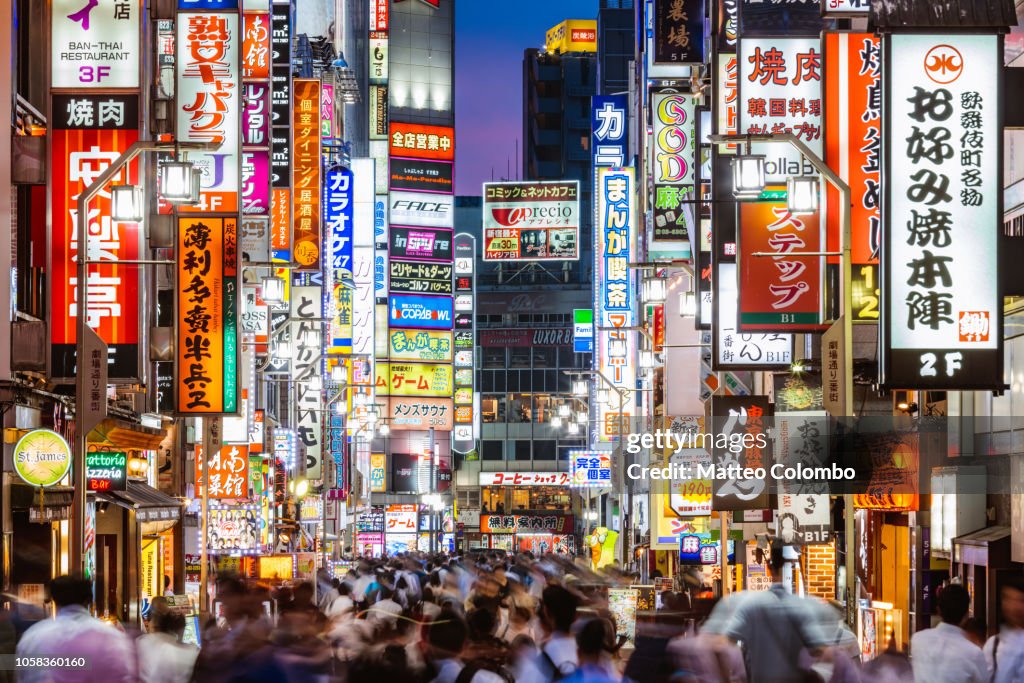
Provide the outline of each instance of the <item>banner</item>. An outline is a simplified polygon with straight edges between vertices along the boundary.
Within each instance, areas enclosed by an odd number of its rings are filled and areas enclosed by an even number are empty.
[[[627,265],[636,259],[637,248],[634,169],[630,168],[600,168],[597,173],[596,200],[598,204],[598,219],[594,232],[595,271],[594,306],[598,327],[615,328],[629,328],[636,324],[637,291],[635,275]],[[597,331],[595,366],[616,390],[634,390],[636,382],[635,359],[637,344],[635,332]],[[598,406],[597,437],[600,442],[614,441],[628,424],[632,415],[630,407],[635,405],[635,395],[628,393],[620,413],[617,395],[611,402]]]
[[[650,177],[654,183],[654,224],[653,239],[660,241],[687,241],[693,228],[696,205],[695,185],[697,152],[696,136],[695,100],[691,95],[651,93],[651,112],[653,127]]]
[[[389,156],[396,157],[454,161],[454,129],[450,127],[425,125],[412,123],[390,122],[389,129]]]
[[[84,4],[79,0],[54,0],[50,6],[51,26],[51,88],[70,88],[79,91],[86,89],[131,89],[139,87],[140,62],[140,23],[141,3],[121,0],[93,0]],[[23,23],[28,20],[25,15],[18,18]]]
[[[51,224],[49,288],[51,292],[50,323],[50,376],[55,379],[76,377],[75,349],[77,317],[79,309],[76,261],[79,255],[77,236],[77,197],[138,138],[138,95],[54,95],[50,154]],[[136,380],[141,377],[139,365],[141,267],[128,265],[99,265],[90,267],[86,322],[109,347],[109,380]],[[140,259],[141,224],[112,222],[110,191],[105,189],[92,199],[88,207],[90,260],[105,261]],[[137,159],[113,179],[113,183],[136,184],[141,181]]]
[[[821,63],[820,42],[818,38],[748,38],[745,31],[739,45],[739,132],[752,134],[791,133],[803,142],[818,156],[822,156]],[[765,169],[766,181],[770,184],[784,184],[789,175],[804,176],[817,175],[815,169],[796,149],[789,145],[765,143],[752,143],[750,153],[766,155]],[[772,12],[782,12],[780,8],[771,7]]]
[[[194,216],[180,218],[178,226],[176,297],[177,329],[176,354],[176,412],[181,415],[214,415],[235,413],[238,408],[238,324],[239,312],[237,232],[235,219]]]
[[[591,140],[592,164],[595,168],[601,166],[621,167],[626,165],[628,160],[628,118],[627,113],[628,103],[626,95],[593,95],[591,99]]]
[[[733,263],[719,263],[718,271],[719,278],[716,284],[715,299],[717,314],[714,343],[715,354],[713,366],[715,370],[750,370],[788,367],[792,363],[793,335],[780,333],[752,334],[740,333],[737,328],[738,313],[737,266]]]
[[[557,181],[553,182],[484,183],[483,211],[484,261],[576,260],[580,257],[578,247],[580,215],[578,181]]]
[[[388,424],[392,430],[401,431],[426,431],[432,428],[439,431],[452,431],[455,408],[450,398],[396,398],[392,397],[387,399],[388,409]]]
[[[410,329],[392,329],[388,331],[389,347],[389,359],[394,360],[422,361],[431,362],[451,362],[453,358],[452,335],[451,331],[420,330]]]
[[[441,329],[450,330],[453,326],[453,301],[451,297],[441,297],[397,294],[390,297],[388,327]]]
[[[704,46],[704,28],[705,0],[654,0],[654,63],[700,65],[705,61]]]
[[[1002,217],[1002,96],[1000,89],[1002,38],[996,35],[892,34],[884,44],[883,66],[886,86],[882,137],[893,142],[885,159],[885,247],[883,251],[882,382],[884,387],[951,390],[1003,389],[1002,306],[998,273],[998,240]]]
[[[851,187],[852,197],[851,218],[852,264],[877,264],[881,238],[880,196],[881,186],[881,51],[879,39],[870,33],[829,32],[824,35],[825,97],[825,162]],[[841,212],[838,192],[826,182],[828,251],[839,251]],[[838,257],[830,257],[830,262],[839,263]]]
[[[767,472],[772,464],[771,443],[767,435],[768,424],[765,419],[772,414],[767,396],[716,396],[711,397],[712,428],[709,432],[715,435],[712,457],[715,468],[727,474],[734,468],[736,473],[712,479],[712,508],[717,511],[732,510],[767,509],[769,505],[769,477],[759,478],[742,476],[742,470],[747,468],[754,470],[761,468]]]
[[[246,499],[249,495],[249,458],[248,447],[236,445],[225,445],[216,453],[209,457],[207,467],[210,483],[209,497],[217,499]],[[196,446],[195,496],[199,499],[203,494],[204,479],[202,475],[202,461],[205,456],[202,446]]]
[[[448,162],[414,159],[392,158],[389,162],[389,188],[393,190],[405,190],[419,192],[431,192],[445,194],[451,194],[453,190],[453,164]]]
[[[739,328],[741,332],[756,331],[813,331],[822,329],[824,288],[822,256],[790,256],[790,252],[822,252],[822,237],[818,214],[792,215],[784,202],[739,202],[739,239],[737,250],[740,256],[739,309]],[[757,253],[771,253],[771,257],[754,256]]]
[[[321,85],[319,79],[293,79],[294,95],[292,122],[292,166],[293,234],[292,257],[302,268],[314,271],[320,270],[322,264],[321,243],[321,156],[320,111]]]
[[[178,15],[177,54],[179,58],[176,95],[178,105],[177,134],[179,141],[220,142],[222,146],[215,152],[189,153],[189,159],[202,171],[201,200],[197,207],[178,205],[178,212],[214,212],[235,213],[239,211],[241,88],[239,60],[241,41],[238,13],[230,12],[199,12]]]
[[[296,428],[299,444],[304,447],[306,477],[312,482],[322,477],[322,457],[323,449],[322,424],[323,392],[310,388],[308,380],[312,375],[322,373],[322,359],[323,345],[318,346],[310,345],[306,333],[311,330],[321,332],[323,328],[321,323],[315,321],[323,316],[323,289],[319,286],[292,286],[290,294],[290,342],[294,349],[291,361],[292,375],[295,380]]]
[[[375,366],[375,382],[376,394],[380,396],[436,397],[450,397],[453,393],[453,369],[451,365],[441,364],[378,362]]]

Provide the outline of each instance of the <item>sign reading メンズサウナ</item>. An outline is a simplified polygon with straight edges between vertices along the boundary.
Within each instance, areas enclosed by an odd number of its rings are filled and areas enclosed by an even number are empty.
[[[484,259],[495,261],[571,260],[579,258],[579,228],[580,218],[578,181],[557,181],[553,182],[484,183],[483,209]]]
[[[998,35],[892,34],[883,41],[884,94],[882,139],[887,142],[884,193],[885,246],[883,250],[882,383],[886,387],[961,390],[1003,388],[1002,305],[998,274],[998,242],[1002,211],[1001,160],[1002,139],[1000,77],[1003,39]]]

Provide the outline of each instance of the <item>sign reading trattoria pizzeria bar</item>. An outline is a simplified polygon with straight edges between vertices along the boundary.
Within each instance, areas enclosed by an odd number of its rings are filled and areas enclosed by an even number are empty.
[[[573,516],[561,514],[527,514],[523,515],[480,515],[480,532],[485,533],[550,533],[559,534],[572,533],[574,529]]]
[[[1002,307],[998,271],[998,241],[1002,212],[1002,136],[1000,79],[1003,37],[995,35],[933,34],[892,34],[884,40],[883,64],[885,91],[882,138],[887,146],[883,211],[885,244],[883,251],[882,382],[887,387],[955,390],[1003,388]]]

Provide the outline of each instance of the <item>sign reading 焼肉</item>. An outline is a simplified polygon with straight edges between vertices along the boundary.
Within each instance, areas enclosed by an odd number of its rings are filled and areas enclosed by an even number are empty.
[[[893,34],[883,41],[884,94],[882,140],[887,142],[884,192],[883,311],[881,381],[886,387],[955,390],[1003,388],[1002,307],[998,273],[998,239],[1002,213],[1002,190],[999,179],[1002,166],[1000,74],[1002,54],[1001,35]]]
[[[195,217],[179,218],[178,233],[176,295],[177,331],[176,352],[176,409],[179,414],[188,415],[203,414],[210,415],[235,413],[238,406],[238,312],[239,307],[237,234],[235,218]]]
[[[578,245],[580,214],[578,181],[557,181],[553,182],[484,183],[483,212],[484,260],[497,261],[573,260],[580,258]]]

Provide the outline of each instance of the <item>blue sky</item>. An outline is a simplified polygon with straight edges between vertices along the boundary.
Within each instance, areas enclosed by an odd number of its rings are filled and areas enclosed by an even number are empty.
[[[462,195],[480,195],[480,184],[491,179],[492,167],[495,179],[504,176],[509,163],[512,167],[512,177],[516,177],[515,160],[515,141],[522,136],[522,53],[525,48],[542,46],[547,29],[568,18],[595,19],[599,0],[461,0],[455,3],[455,23],[456,193]]]

